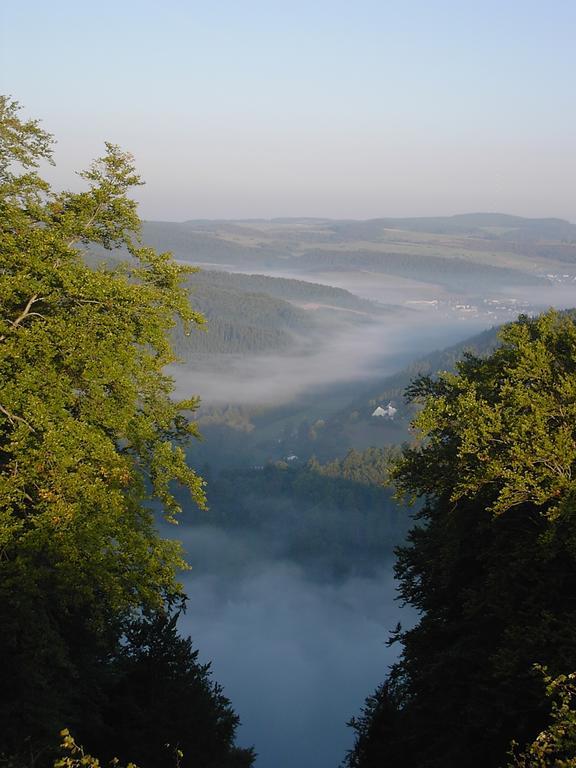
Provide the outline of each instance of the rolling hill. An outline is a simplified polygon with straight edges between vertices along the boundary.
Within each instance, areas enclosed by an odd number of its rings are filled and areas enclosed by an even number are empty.
[[[550,272],[576,276],[576,225],[560,219],[530,219],[502,214],[478,213],[436,218],[386,218],[363,221],[316,219],[289,219],[226,221],[144,222],[144,240],[162,250],[171,250],[177,258],[197,264],[216,264],[232,270],[240,268],[258,271],[288,271],[312,274],[320,270],[374,270],[382,273],[438,283],[454,291],[475,287],[495,287],[505,285],[538,285]]]

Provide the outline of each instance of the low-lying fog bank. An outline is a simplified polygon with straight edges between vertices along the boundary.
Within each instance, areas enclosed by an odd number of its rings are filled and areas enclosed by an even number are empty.
[[[206,527],[182,530],[193,571],[184,577],[184,587],[190,599],[188,612],[181,620],[181,629],[192,636],[203,660],[211,660],[214,676],[224,687],[242,721],[238,741],[243,745],[255,745],[258,753],[257,768],[336,768],[352,743],[352,733],[345,725],[352,715],[357,714],[367,694],[380,683],[397,651],[384,645],[399,619],[406,623],[410,616],[396,603],[390,560],[372,577],[348,577],[338,581],[314,579],[296,563],[276,560],[256,538]]]
[[[306,392],[343,382],[364,381],[392,374],[419,356],[458,342],[490,326],[486,318],[456,322],[440,317],[435,313],[421,311],[371,324],[354,327],[326,337],[315,349],[298,350],[286,354],[206,356],[198,359],[198,364],[173,366],[170,370],[176,381],[176,396],[182,397],[197,393],[204,404],[275,405],[290,401]]]
[[[288,402],[309,391],[342,382],[365,381],[393,373],[413,359],[458,342],[491,326],[515,319],[519,312],[534,313],[552,306],[565,309],[576,302],[576,287],[572,284],[548,283],[538,287],[503,287],[484,296],[474,295],[472,289],[466,294],[450,293],[445,287],[403,278],[364,271],[310,273],[269,271],[261,272],[267,276],[291,278],[343,288],[365,299],[406,308],[368,323],[348,326],[328,325],[324,334],[312,334],[308,342],[297,345],[287,353],[206,355],[186,366],[175,366],[171,370],[177,381],[178,395],[199,394],[205,404],[273,405]]]

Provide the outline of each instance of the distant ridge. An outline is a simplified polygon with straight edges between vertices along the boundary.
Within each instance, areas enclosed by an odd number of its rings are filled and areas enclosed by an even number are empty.
[[[322,223],[328,225],[336,223],[351,224],[378,223],[410,226],[417,223],[424,225],[428,223],[433,225],[457,223],[482,227],[504,226],[517,227],[530,227],[544,225],[566,226],[576,229],[576,225],[568,220],[558,217],[525,217],[517,215],[497,212],[480,212],[461,213],[442,216],[400,217],[371,217],[364,219],[349,218],[337,219],[326,217],[315,217],[295,216],[264,218],[230,219],[188,219],[181,222],[149,220],[145,223],[174,224],[210,229],[224,225],[263,224],[267,223],[276,224]]]
[[[440,217],[375,218],[364,221],[352,221],[334,222],[335,227],[346,231],[363,230],[393,229],[440,234],[451,234],[496,235],[496,239],[515,240],[520,234],[522,239],[526,239],[526,234],[531,234],[530,239],[567,239],[576,241],[576,225],[562,218],[527,218],[513,215],[498,213],[477,212]],[[494,228],[507,230],[505,232],[495,233],[488,231]]]
[[[367,270],[427,282],[440,283],[451,291],[497,289],[506,286],[536,284],[550,274],[555,280],[567,271],[576,276],[567,265],[576,266],[576,225],[559,218],[528,218],[495,212],[474,212],[443,217],[381,218],[365,220],[336,220],[317,218],[288,218],[236,220],[189,220],[181,223],[154,221],[143,222],[143,240],[158,249],[172,251],[178,259],[205,266],[216,265],[228,270],[258,272],[309,273],[328,270]]]
[[[515,239],[519,236],[524,240],[529,233],[531,239],[554,239],[576,241],[576,224],[558,217],[541,217],[532,218],[496,212],[473,212],[439,217],[381,217],[366,219],[334,219],[318,217],[279,217],[268,219],[236,219],[232,220],[218,219],[192,219],[182,222],[144,221],[144,229],[152,234],[168,229],[174,232],[180,231],[182,238],[193,232],[211,234],[262,234],[262,226],[319,226],[327,232],[347,232],[351,234],[367,234],[387,229],[445,234],[496,234],[499,239]],[[494,228],[507,230],[499,233],[485,232]]]

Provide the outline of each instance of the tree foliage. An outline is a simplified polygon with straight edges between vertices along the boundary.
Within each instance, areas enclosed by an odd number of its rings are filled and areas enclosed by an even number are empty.
[[[255,757],[253,750],[234,747],[234,739],[239,720],[221,686],[211,679],[210,663],[202,664],[198,659],[198,650],[194,650],[191,639],[178,636],[177,625],[180,609],[167,612],[148,611],[132,623],[127,630],[123,647],[111,665],[111,681],[101,723],[91,734],[90,743],[98,746],[99,753],[109,758],[132,759],[142,768],[150,768],[170,762],[170,754],[177,750],[182,753],[178,762],[184,768],[245,768],[251,765]]]
[[[126,631],[144,610],[164,614],[166,602],[182,596],[176,573],[186,566],[179,543],[162,539],[156,529],[153,504],[172,522],[180,511],[172,483],[185,486],[198,506],[205,506],[203,481],[185,462],[184,445],[198,430],[188,414],[196,408],[198,399],[172,400],[172,381],[163,370],[175,359],[168,338],[177,321],[186,329],[203,322],[202,316],[191,308],[182,281],[191,270],[175,264],[168,253],[158,253],[140,243],[136,205],[128,192],[141,183],[131,156],[107,142],[105,154],[80,175],[85,187],[81,192],[55,192],[39,173],[41,163],[51,162],[52,137],[34,120],[22,120],[17,102],[0,97],[0,580],[0,755],[39,754],[62,727],[99,723],[116,672],[113,660],[126,644]],[[128,258],[89,269],[83,256],[89,248],[122,249]]]
[[[414,424],[427,439],[426,448],[407,451],[397,473],[402,488],[423,495],[444,496],[448,490],[450,502],[487,495],[491,500],[490,509],[498,514],[524,503],[533,503],[549,516],[556,509],[554,502],[573,488],[573,474],[576,458],[576,439],[574,433],[576,413],[576,326],[571,317],[549,312],[537,320],[521,317],[518,322],[505,327],[500,334],[501,345],[489,357],[481,358],[469,354],[458,366],[458,374],[444,374],[436,382],[426,377],[417,380],[408,390],[410,397],[425,401],[425,407]]]
[[[421,613],[417,625],[394,636],[402,645],[401,656],[363,718],[356,721],[357,743],[347,762],[351,768],[402,763],[418,767],[501,766],[511,739],[527,742],[546,724],[546,704],[542,683],[531,673],[534,662],[547,665],[553,675],[576,669],[576,328],[572,316],[549,312],[537,318],[522,317],[501,331],[501,346],[485,358],[467,355],[454,373],[418,379],[408,393],[424,405],[416,421],[421,443],[405,450],[394,474],[402,492],[426,501],[406,545],[398,550],[397,571],[402,599]]]
[[[60,747],[62,751],[62,756],[54,762],[54,768],[100,768],[101,764],[99,759],[86,752],[82,746],[77,744],[74,738],[70,733],[68,729],[63,729],[60,733],[62,740]],[[110,764],[116,768],[121,768],[118,759],[113,759]],[[131,762],[127,764],[126,768],[138,768],[135,764]]]
[[[552,705],[551,714],[551,722],[519,755],[514,748],[510,768],[576,768],[576,674],[560,675],[553,679],[544,670],[540,670],[544,673],[544,681],[546,685],[546,694]]]

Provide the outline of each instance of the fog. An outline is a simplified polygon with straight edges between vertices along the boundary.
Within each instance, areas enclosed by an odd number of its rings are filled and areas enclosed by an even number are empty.
[[[538,312],[553,306],[560,309],[574,306],[576,302],[576,283],[551,283],[536,287],[498,286],[482,296],[475,295],[473,289],[457,294],[441,286],[368,271],[333,271],[320,273],[264,271],[260,274],[308,281],[345,289],[363,298],[395,307],[389,314],[365,324],[351,325],[327,324],[325,334],[297,345],[287,354],[204,356],[191,366],[176,365],[170,371],[176,380],[178,396],[198,393],[205,405],[237,404],[270,405],[288,402],[306,393],[346,382],[361,382],[390,375],[420,356],[464,340],[489,327],[515,319],[519,312]],[[457,312],[453,309],[459,302],[471,302],[479,307],[477,312]],[[500,302],[487,310],[484,300]],[[246,275],[255,271],[245,270]]]
[[[366,696],[382,681],[397,651],[384,644],[397,621],[409,622],[411,616],[397,603],[389,560],[372,576],[351,576],[335,582],[313,576],[297,564],[277,557],[256,538],[206,527],[184,531],[185,544],[194,569],[183,580],[189,599],[189,610],[181,621],[181,629],[191,635],[203,661],[211,660],[215,679],[222,683],[242,721],[237,740],[243,746],[255,745],[258,755],[257,768],[336,768],[352,744],[353,732],[344,726],[351,716],[357,714]]]
[[[271,269],[258,269],[258,274],[274,277],[300,280],[313,283],[318,283],[347,290],[363,298],[387,304],[400,305],[416,296],[420,298],[436,298],[441,295],[446,295],[446,290],[440,285],[422,282],[388,274],[366,270],[342,271],[335,269],[328,271],[298,271],[293,268],[289,270]],[[195,266],[208,270],[236,272],[243,274],[254,274],[255,270],[251,268],[243,269],[236,264],[227,264],[211,262],[194,262]],[[179,262],[185,265],[190,265],[190,260],[180,258]]]
[[[383,681],[398,649],[385,643],[398,621],[408,626],[415,616],[397,602],[390,550],[383,545],[383,559],[370,570],[350,566],[345,577],[322,571],[322,561],[314,568],[289,559],[277,532],[256,533],[201,525],[180,530],[193,571],[184,574],[184,586],[189,598],[188,611],[181,620],[182,629],[191,635],[203,661],[211,661],[215,680],[221,683],[242,721],[237,740],[243,746],[254,745],[259,755],[255,768],[337,768],[352,745],[353,733],[345,724],[352,716],[358,715],[366,697]],[[313,393],[318,401],[325,395],[327,404],[339,384],[350,383],[350,392],[371,380],[393,374],[417,358],[470,337],[488,327],[514,318],[519,311],[533,311],[552,305],[563,307],[574,304],[575,286],[551,284],[540,289],[498,289],[491,295],[499,300],[495,311],[471,296],[455,297],[439,286],[363,272],[329,273],[318,275],[284,275],[345,288],[357,295],[403,308],[371,323],[328,328],[325,334],[282,355],[223,355],[200,358],[197,365],[174,367],[178,395],[199,393],[204,404],[278,404],[302,399]],[[477,301],[478,311],[455,312],[457,301]]]
[[[534,311],[544,311],[552,306],[558,309],[573,309],[576,305],[576,279],[572,277],[572,280],[563,284],[555,283],[540,288],[528,287],[519,288],[515,287],[508,288],[506,292],[509,296],[520,301],[526,302],[531,306]]]
[[[184,397],[192,393],[198,394],[205,405],[228,404],[270,405],[288,402],[310,391],[315,391],[345,382],[364,382],[392,374],[419,356],[455,343],[471,336],[494,323],[491,318],[470,318],[459,320],[442,316],[438,311],[404,311],[398,316],[391,315],[380,321],[336,330],[330,329],[313,343],[300,344],[288,354],[258,355],[224,355],[199,358],[197,363],[191,366],[178,365],[171,368],[170,373],[176,378],[176,395]]]

